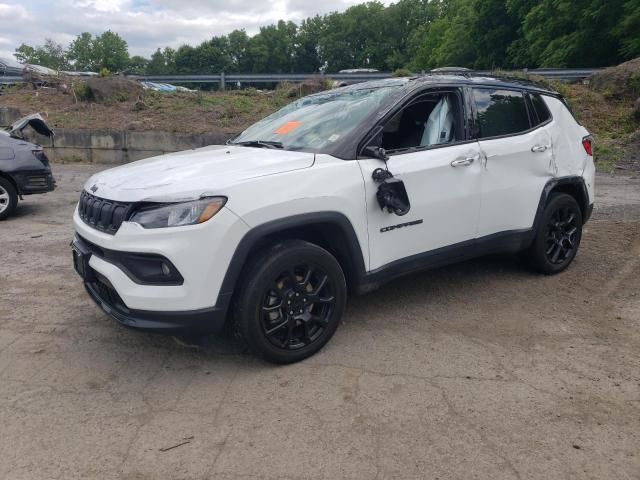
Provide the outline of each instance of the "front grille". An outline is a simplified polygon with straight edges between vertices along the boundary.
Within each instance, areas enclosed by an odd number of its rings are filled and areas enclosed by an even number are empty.
[[[118,202],[97,197],[83,191],[81,195],[78,207],[78,212],[81,219],[87,224],[96,229],[112,235],[115,234],[127,217],[133,204],[122,202]]]

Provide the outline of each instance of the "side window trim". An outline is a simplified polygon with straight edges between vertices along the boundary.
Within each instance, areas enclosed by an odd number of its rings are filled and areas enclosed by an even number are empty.
[[[525,100],[525,105],[528,112],[530,129],[537,127],[540,123],[539,117],[537,112],[534,107],[531,95],[529,92],[523,92]]]
[[[467,108],[465,94],[462,87],[454,86],[452,87],[431,87],[415,92],[400,102],[386,113],[363,138],[359,145],[357,158],[361,158],[361,152],[375,136],[379,134],[386,123],[398,113],[422,97],[435,94],[442,94],[451,93],[457,96],[458,100],[458,111],[455,119],[462,124],[463,140],[454,141],[449,143],[429,146],[419,146],[387,151],[389,156],[405,154],[437,149],[457,145],[474,142],[477,140],[470,134],[468,122],[469,112],[466,111]]]

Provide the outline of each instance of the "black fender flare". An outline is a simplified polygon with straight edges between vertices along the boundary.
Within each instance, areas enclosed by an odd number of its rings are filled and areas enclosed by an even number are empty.
[[[18,183],[14,177],[13,175],[4,171],[0,170],[0,177],[7,179],[13,186],[16,190],[19,200],[23,200],[21,189]]]
[[[343,238],[332,239],[332,241],[339,242],[349,256],[350,274],[356,283],[360,283],[366,274],[365,263],[362,249],[354,228],[349,219],[343,213],[332,211],[323,211],[295,215],[266,222],[250,229],[244,236],[238,244],[225,274],[218,296],[216,306],[228,310],[237,284],[251,254],[259,243],[273,234],[295,228],[330,225],[338,230]]]
[[[591,211],[589,203],[589,194],[583,177],[579,176],[568,176],[550,179],[544,186],[536,213],[532,230],[534,235],[538,228],[545,207],[550,196],[558,187],[569,186],[577,187],[581,193],[582,199],[577,199],[580,207],[583,213],[583,223],[586,223],[589,218]]]

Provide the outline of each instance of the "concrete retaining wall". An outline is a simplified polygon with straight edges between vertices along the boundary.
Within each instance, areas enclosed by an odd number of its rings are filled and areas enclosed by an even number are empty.
[[[198,135],[144,131],[94,130],[72,129],[55,129],[55,137],[53,143],[48,138],[35,135],[29,139],[43,146],[50,159],[55,162],[79,162],[109,164],[122,164],[166,153],[198,148],[209,145],[223,143],[232,135],[224,134],[210,134]]]
[[[166,153],[187,150],[215,144],[223,144],[232,134],[213,133],[200,135],[147,131],[103,130],[89,129],[54,129],[55,133],[54,141],[36,134],[30,128],[24,131],[27,139],[44,147],[49,158],[55,162],[77,162],[111,164],[122,164]],[[0,112],[0,125],[8,125],[15,121],[16,113],[6,107],[1,107]]]
[[[12,107],[0,107],[0,127],[5,127],[13,124],[17,120],[21,117],[19,109]]]

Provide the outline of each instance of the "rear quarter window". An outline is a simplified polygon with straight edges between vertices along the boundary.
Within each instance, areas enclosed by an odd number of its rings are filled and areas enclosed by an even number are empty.
[[[483,88],[478,88],[473,90],[473,94],[477,110],[479,126],[479,138],[487,138],[500,136],[517,134],[530,129],[530,123],[524,97],[522,92],[507,90]]]
[[[545,101],[541,95],[537,94],[533,94],[529,96],[534,110],[534,120],[538,120],[535,123],[538,125],[545,123],[551,119],[552,117],[548,107]]]

